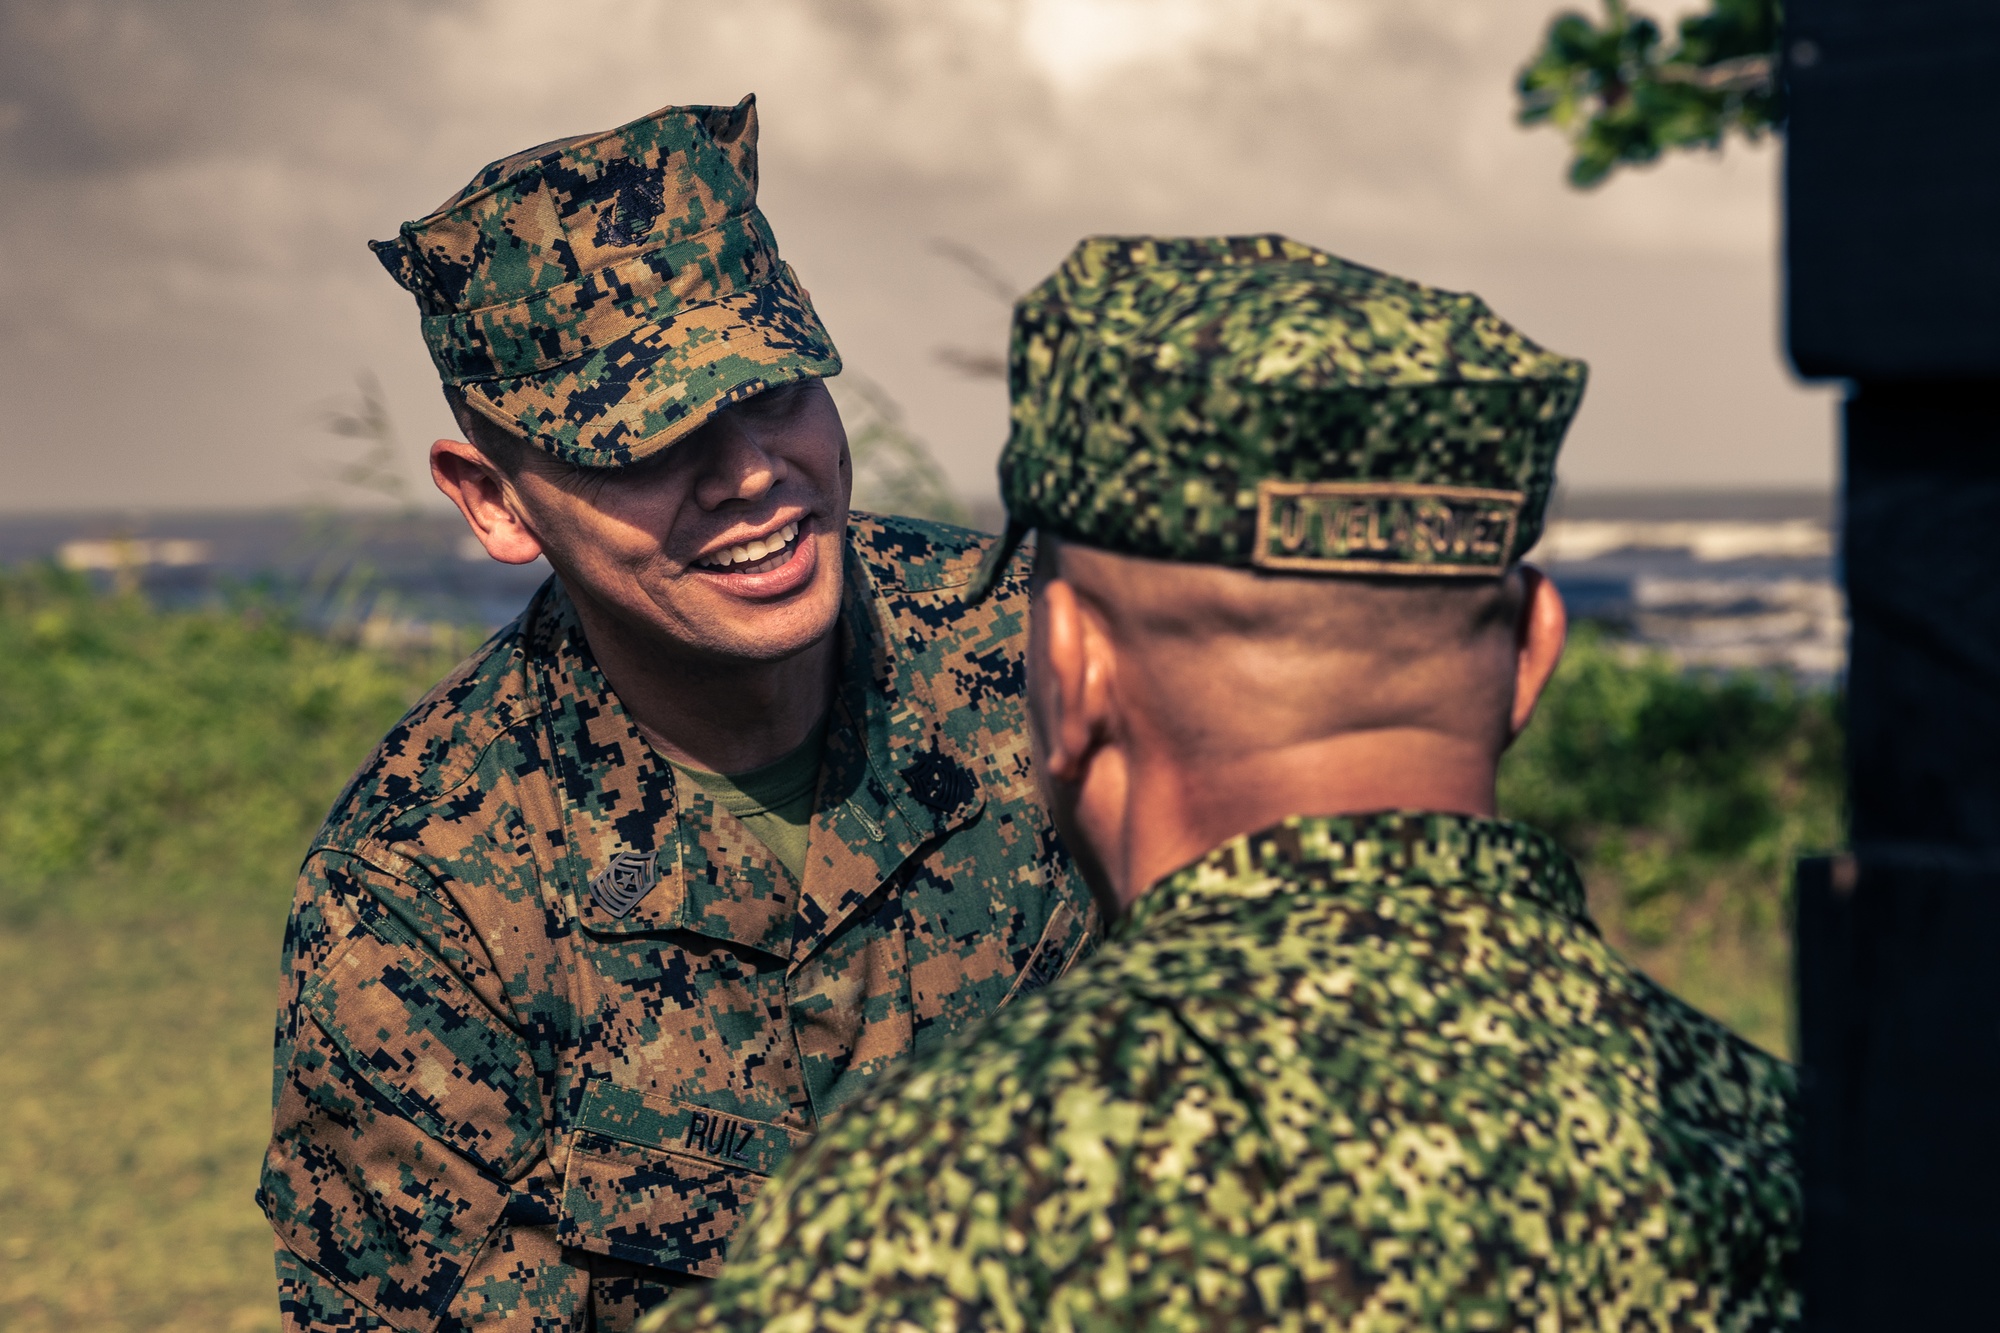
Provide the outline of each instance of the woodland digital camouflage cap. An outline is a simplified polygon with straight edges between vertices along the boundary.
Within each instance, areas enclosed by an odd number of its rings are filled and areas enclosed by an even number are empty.
[[[1500,319],[1478,298],[1390,276],[1282,236],[1088,239],[1015,307],[1010,357],[1012,432],[999,466],[1009,532],[988,559],[995,571],[1025,532],[1038,528],[1093,547],[1154,558],[1328,575],[1498,576],[1536,542],[1553,479],[1555,456],[1584,389],[1585,365],[1544,350]],[[983,595],[987,567],[972,592]]]
[[[494,162],[436,211],[370,247],[398,282],[417,297],[425,340],[444,383],[461,389],[472,408],[564,462],[594,468],[624,466],[671,446],[722,408],[772,386],[839,373],[841,359],[757,206],[757,121],[753,96],[732,107],[668,107],[611,131],[554,141]]]

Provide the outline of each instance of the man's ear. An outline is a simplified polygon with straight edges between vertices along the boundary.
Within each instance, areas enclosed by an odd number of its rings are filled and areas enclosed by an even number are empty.
[[[1111,734],[1111,652],[1108,638],[1072,585],[1059,578],[1038,579],[1031,616],[1029,667],[1032,674],[1030,701],[1042,766],[1049,777],[1067,784],[1081,783],[1095,754]]]
[[[466,441],[439,439],[430,447],[429,458],[432,477],[439,490],[453,501],[491,558],[509,564],[528,564],[543,553],[541,541],[525,520],[518,494],[512,484],[477,448]]]
[[[1516,625],[1516,675],[1509,734],[1510,741],[1524,730],[1561,657],[1566,640],[1567,612],[1559,591],[1547,574],[1532,565],[1522,564],[1517,572],[1524,582],[1522,605]]]

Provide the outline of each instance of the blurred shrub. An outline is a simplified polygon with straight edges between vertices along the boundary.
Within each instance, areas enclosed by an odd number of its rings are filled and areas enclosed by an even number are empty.
[[[279,607],[253,604],[206,612],[160,612],[136,597],[96,597],[83,582],[48,570],[0,574],[0,917],[19,922],[55,907],[88,912],[148,910],[189,895],[287,897],[303,849],[347,775],[412,700],[445,672],[471,641],[392,652],[362,650],[301,629]]]
[[[76,579],[43,571],[0,575],[0,920],[23,922],[53,910],[139,918],[182,903],[260,903],[282,913],[302,851],[346,777],[403,709],[474,645],[471,637],[391,648],[354,646],[301,628],[277,606],[253,603],[211,612],[159,612],[135,597],[98,597]],[[1784,900],[1794,856],[1842,841],[1840,738],[1835,698],[1775,675],[1695,675],[1587,633],[1578,634],[1532,725],[1504,762],[1499,786],[1503,812],[1547,830],[1577,854],[1605,935],[1666,983],[1769,1045],[1783,1047],[1788,1016]]]
[[[1585,630],[1576,637],[1533,722],[1503,764],[1499,789],[1503,812],[1552,833],[1576,854],[1590,890],[1593,914],[1611,942],[1689,999],[1775,1049],[1789,1044],[1787,905],[1793,859],[1802,853],[1833,848],[1843,840],[1841,742],[1837,698],[1831,691],[1808,689],[1779,673],[1703,674],[1681,670],[1659,655],[1641,656]]]
[[[1628,909],[1697,891],[1718,874],[1746,875],[1756,885],[1779,885],[1802,850],[1829,848],[1840,840],[1840,735],[1833,694],[1803,690],[1782,674],[1718,676],[1684,673],[1659,656],[1634,657],[1587,633],[1573,643],[1531,726],[1503,764],[1500,798],[1509,815],[1542,827],[1585,857],[1595,869],[1616,879]],[[1641,913],[1633,923],[1636,935],[1659,923]],[[1769,894],[1756,893],[1756,911],[1769,906]]]

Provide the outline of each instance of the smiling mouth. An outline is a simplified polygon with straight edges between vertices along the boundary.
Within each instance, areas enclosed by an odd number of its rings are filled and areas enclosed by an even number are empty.
[[[762,574],[779,568],[787,563],[795,552],[802,529],[801,521],[793,521],[764,538],[728,547],[696,562],[696,568],[714,572],[725,572],[731,574]]]

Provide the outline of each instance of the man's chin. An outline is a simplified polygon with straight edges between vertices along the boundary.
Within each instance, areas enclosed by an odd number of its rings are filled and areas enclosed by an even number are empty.
[[[674,655],[690,656],[715,669],[744,668],[780,664],[810,651],[824,643],[834,631],[838,614],[821,622],[816,619],[810,624],[771,626],[767,632],[745,632],[749,628],[740,625],[718,626],[694,642],[675,641],[670,647]]]
[[[691,641],[676,644],[682,653],[691,650],[717,667],[766,665],[787,661],[822,645],[837,630],[841,602],[836,590],[815,590],[777,604],[736,602],[714,606]]]
[[[822,644],[838,625],[842,596],[840,555],[837,546],[831,561],[821,554],[811,559],[812,577],[784,587],[768,587],[758,575],[738,582],[698,574],[691,576],[695,586],[679,588],[670,602],[662,597],[659,605],[677,604],[679,628],[660,627],[662,651],[671,656],[692,656],[718,667],[782,663]]]

